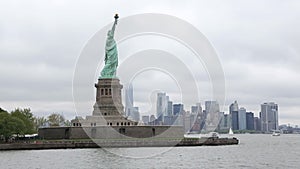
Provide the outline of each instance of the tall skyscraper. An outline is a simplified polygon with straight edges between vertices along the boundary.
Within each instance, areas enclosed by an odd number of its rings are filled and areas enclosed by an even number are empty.
[[[126,86],[125,91],[125,114],[126,116],[130,116],[130,115],[133,110],[133,87],[131,83],[130,83]]]
[[[168,101],[167,110],[167,116],[172,116],[173,114],[173,102],[172,101]]]
[[[235,112],[238,112],[239,110],[238,104],[237,101],[233,101],[235,102],[233,103],[229,106],[229,120],[231,125],[230,127],[234,130],[238,130],[238,121],[232,119],[234,118],[238,118],[236,113],[234,115],[237,117],[233,117],[232,113]]]
[[[241,107],[238,112],[238,122],[239,130],[246,130],[246,109],[242,107]]]
[[[273,102],[269,102],[271,103],[265,103],[261,104],[261,128],[263,132],[272,132],[274,130],[278,130],[278,105]]]
[[[238,115],[238,111],[232,111],[231,116],[232,125],[231,123],[232,130],[239,130],[239,126],[238,119],[239,121]]]
[[[229,106],[229,114],[230,114],[234,111],[238,111],[239,109],[237,101],[233,101],[235,102],[233,103]]]
[[[254,114],[251,112],[247,112],[246,115],[246,129],[249,130],[255,130],[254,125]]]
[[[156,111],[158,120],[160,118],[164,119],[163,118],[163,116],[167,115],[168,103],[168,99],[169,97],[165,94],[167,93],[157,93],[157,98]]]

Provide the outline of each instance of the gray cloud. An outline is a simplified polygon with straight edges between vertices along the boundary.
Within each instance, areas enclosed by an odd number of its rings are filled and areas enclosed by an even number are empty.
[[[242,106],[258,114],[260,103],[267,101],[275,101],[279,104],[282,123],[295,123],[300,124],[298,112],[300,96],[299,88],[300,84],[299,70],[300,58],[300,32],[299,9],[300,1],[245,1],[241,2],[236,0],[226,1],[191,1],[187,2],[170,0],[162,2],[126,1],[118,1],[57,1],[39,2],[35,1],[1,2],[0,17],[0,106],[9,109],[20,106],[29,107],[38,115],[44,115],[44,112],[63,111],[69,113],[68,117],[72,117],[74,110],[72,98],[72,78],[77,58],[86,42],[101,28],[111,22],[113,13],[119,12],[121,17],[145,12],[162,13],[176,16],[189,22],[199,29],[209,39],[216,50],[223,66],[226,80],[226,95],[225,112],[228,104],[237,99]],[[135,87],[135,100],[137,105],[147,105],[148,96],[152,94],[142,89],[151,89],[151,84],[146,81],[158,79],[155,73],[147,77],[139,77],[139,82]],[[95,92],[93,86],[97,77],[79,85],[87,91],[82,99],[80,113],[90,114],[91,108],[85,108],[92,105]],[[200,88],[200,102],[210,99],[210,83],[205,70],[201,64],[198,72],[195,72]],[[182,75],[180,79],[185,79],[185,84],[189,83],[191,78]],[[173,83],[165,79],[166,83],[161,88],[166,88]],[[187,65],[193,68],[197,68],[197,64],[192,61]],[[120,57],[127,52],[125,47],[119,52]],[[191,99],[185,104],[189,105],[199,101]],[[189,57],[188,53],[182,52],[180,57],[184,58]],[[169,95],[175,96],[176,90],[170,89]],[[145,45],[154,45],[150,40]],[[180,47],[173,50],[180,52]],[[140,85],[145,80],[144,86]],[[130,43],[126,47],[130,48]]]

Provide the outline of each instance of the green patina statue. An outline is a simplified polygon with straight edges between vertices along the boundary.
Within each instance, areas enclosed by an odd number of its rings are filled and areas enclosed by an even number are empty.
[[[116,41],[115,43],[114,36],[115,28],[117,24],[117,21],[119,17],[117,13],[114,17],[115,19],[112,29],[108,31],[106,43],[105,50],[105,65],[102,71],[101,72],[101,76],[98,78],[116,78],[116,72],[118,64],[118,55]]]

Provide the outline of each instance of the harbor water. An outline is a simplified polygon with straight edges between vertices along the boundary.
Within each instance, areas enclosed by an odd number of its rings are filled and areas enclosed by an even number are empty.
[[[160,147],[132,148],[78,149],[44,150],[6,151],[0,151],[0,159],[1,169],[12,168],[26,169],[31,168],[35,169],[40,168],[50,169],[55,168],[62,168],[66,169],[71,168],[147,168],[273,168],[299,168],[300,164],[300,135],[283,135],[276,137],[270,135],[256,134],[243,134],[239,135],[235,135],[240,141],[239,145],[223,146],[211,146],[189,147]]]

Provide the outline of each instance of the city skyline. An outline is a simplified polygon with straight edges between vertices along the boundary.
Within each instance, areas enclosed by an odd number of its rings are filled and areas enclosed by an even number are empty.
[[[82,5],[65,2],[52,2],[38,3],[34,1],[21,2],[17,4],[7,1],[2,4],[7,7],[0,11],[3,27],[0,31],[1,36],[0,43],[0,74],[2,78],[0,85],[0,107],[11,112],[14,108],[31,108],[34,114],[38,116],[46,116],[54,112],[63,113],[69,119],[73,118],[76,113],[86,115],[92,112],[94,89],[90,88],[97,80],[101,66],[91,75],[96,77],[88,82],[90,86],[79,86],[88,90],[80,101],[81,109],[75,110],[73,101],[72,78],[78,56],[89,39],[100,29],[111,22],[111,16],[117,12],[124,18],[133,15],[143,13],[160,13],[177,17],[190,23],[203,33],[215,48],[223,68],[226,82],[226,99],[224,104],[220,103],[224,110],[236,99],[248,110],[256,114],[260,111],[260,104],[267,102],[274,102],[280,105],[279,123],[299,125],[300,96],[299,53],[299,35],[300,25],[297,17],[300,13],[298,8],[300,2],[295,1],[267,3],[257,1],[237,2],[231,3],[219,1],[209,2],[193,1],[189,3],[168,0],[160,3],[159,8],[155,2],[143,2],[137,1],[125,2],[121,1],[111,2],[94,2],[90,4],[85,4],[89,11],[82,9]],[[149,36],[147,37],[136,37],[127,43],[120,44],[119,52],[120,58],[120,65],[127,60],[123,58],[136,50],[133,46],[159,49],[163,48],[178,54],[193,71],[195,67],[202,67],[194,71],[199,89],[199,97],[184,101],[185,106],[189,107],[199,101],[211,100],[210,80],[201,63],[194,64],[189,52],[185,51],[182,46],[174,43],[168,43],[172,40]],[[176,104],[183,101],[176,85],[171,79],[158,72],[144,72],[143,77],[139,76],[134,80],[136,89],[134,99],[141,112],[152,110],[151,99],[157,90],[166,91]],[[14,14],[18,12],[22,13],[22,17]],[[103,56],[99,56],[99,63],[103,60]],[[70,4],[76,10],[69,10]],[[82,17],[82,12],[88,14]],[[180,78],[186,80],[185,75]],[[154,58],[150,54],[149,59]],[[162,60],[166,64],[170,62]],[[188,86],[189,78],[185,86]]]
[[[278,113],[278,104],[271,102],[266,102],[261,104],[261,108],[259,114],[259,116],[255,116],[253,112],[247,111],[245,107],[239,107],[237,99],[228,106],[228,111],[227,113],[220,111],[220,107],[217,101],[205,101],[203,111],[202,108],[201,103],[196,103],[189,108],[185,108],[183,103],[168,104],[172,103],[172,99],[165,92],[157,93],[156,111],[151,114],[143,114],[141,117],[143,125],[182,125],[187,133],[214,131],[225,132],[231,129],[235,131],[242,132],[250,132],[269,133],[281,129],[285,132],[290,132],[286,127],[290,125],[283,124],[279,125]],[[173,113],[169,113],[168,108],[171,108]]]

